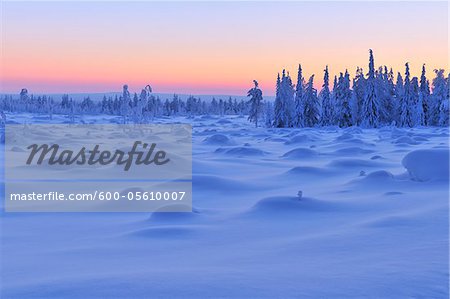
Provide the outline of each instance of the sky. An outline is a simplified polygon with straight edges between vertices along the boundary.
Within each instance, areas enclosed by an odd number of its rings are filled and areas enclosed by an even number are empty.
[[[369,47],[374,50],[375,66],[386,65],[404,74],[404,63],[409,61],[412,74],[418,77],[423,63],[427,66],[429,78],[436,67],[448,70],[448,2],[211,2],[7,2],[1,1],[0,93],[18,93],[22,87],[33,93],[71,93],[120,91],[123,84],[128,84],[132,92],[138,92],[149,83],[157,93],[244,95],[252,85],[252,80],[257,79],[264,94],[273,96],[277,73],[284,68],[296,79],[297,67],[301,62],[305,78],[315,73],[315,86],[321,88],[324,67],[328,65],[332,76],[348,69],[353,76],[357,66],[362,66],[367,73]]]

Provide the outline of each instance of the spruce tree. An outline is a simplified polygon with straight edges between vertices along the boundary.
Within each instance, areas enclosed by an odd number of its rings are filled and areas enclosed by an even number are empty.
[[[422,103],[423,108],[423,115],[424,115],[422,124],[426,126],[429,124],[431,118],[430,111],[429,106],[430,108],[430,91],[429,82],[426,77],[426,73],[425,64],[423,64],[422,69],[422,71],[420,81],[420,95]]]
[[[271,102],[266,102],[265,106],[264,110],[265,109],[264,113],[265,115],[265,123],[266,127],[272,127],[273,125],[273,119],[274,115],[273,106]]]
[[[361,123],[363,127],[379,127],[380,105],[380,101],[377,89],[376,82],[375,74],[373,53],[371,49],[369,51],[369,70],[368,77],[366,83],[365,93],[361,117]]]
[[[387,83],[386,81],[387,87],[387,94],[388,100],[389,102],[387,106],[389,118],[389,124],[395,123],[396,119],[396,114],[397,108],[395,98],[396,93],[394,81],[394,74],[392,69],[391,67],[389,71],[387,74]]]
[[[395,113],[394,114],[394,121],[396,122],[397,126],[401,126],[400,123],[400,117],[402,109],[402,105],[404,92],[404,87],[403,78],[400,72],[398,72],[395,87],[395,92],[394,109]]]
[[[303,127],[304,125],[304,110],[303,97],[304,81],[302,73],[302,69],[301,64],[299,64],[298,69],[297,81],[295,93],[295,116],[294,123],[295,121],[295,126],[299,127]]]
[[[337,93],[339,92],[338,89],[338,81],[337,76],[334,76],[333,85],[333,89],[331,93],[331,102],[334,107],[333,116],[331,120],[331,125],[336,125],[338,121],[340,113],[339,108],[337,105]]]
[[[399,125],[402,127],[408,126],[411,127],[413,126],[413,118],[412,113],[413,107],[411,107],[412,97],[412,92],[411,85],[409,68],[409,64],[407,63],[405,64],[406,70],[405,69],[404,91],[401,99],[400,110],[400,116]]]
[[[282,111],[283,113],[283,104],[281,96],[281,82],[280,75],[279,72],[277,76],[276,89],[276,93],[274,107],[274,117],[273,126],[277,128],[281,128],[285,126],[283,122]]]
[[[435,71],[436,75],[432,82],[432,96],[434,104],[433,110],[432,114],[433,124],[441,126],[448,126],[449,122],[449,118],[448,113],[449,109],[448,98],[448,93],[449,93],[447,84],[447,80],[444,76],[444,70],[440,69]]]
[[[423,110],[422,99],[420,95],[420,92],[418,80],[417,76],[412,78],[410,88],[411,88],[410,95],[410,99],[409,106],[411,110],[412,124],[412,126],[418,126],[422,125],[423,121]]]
[[[362,121],[362,117],[363,105],[365,97],[365,91],[366,85],[365,87],[366,79],[364,78],[363,69],[358,67],[357,68],[355,77],[353,81],[353,87],[355,102],[354,104],[355,108],[354,107],[355,113],[355,118],[356,124],[360,125]]]
[[[121,99],[120,104],[120,111],[122,118],[122,122],[125,124],[127,121],[127,116],[129,112],[130,106],[129,104],[131,100],[130,92],[128,90],[128,85],[124,84],[126,85],[123,85],[123,90]]]
[[[322,112],[321,121],[322,125],[327,126],[332,124],[333,118],[334,118],[333,113],[334,108],[331,101],[331,94],[329,88],[329,76],[328,67],[327,65],[324,71],[324,82],[322,86],[322,90],[320,91],[319,96],[320,101],[322,104]]]
[[[380,124],[389,124],[392,120],[392,115],[393,105],[392,100],[393,86],[391,85],[392,81],[390,81],[390,74],[385,65],[383,69],[381,66],[376,74],[377,89],[379,93],[380,101]]]
[[[306,127],[312,127],[318,124],[320,119],[320,104],[317,95],[317,91],[313,85],[313,81],[314,75],[312,75],[308,81],[306,88],[303,95],[304,111],[304,123]]]
[[[249,101],[250,106],[250,110],[248,120],[255,123],[255,127],[258,127],[258,122],[261,113],[262,107],[261,108],[263,98],[262,97],[262,93],[261,89],[259,89],[257,80],[253,80],[254,84],[253,88],[249,90],[247,96],[251,97]]]
[[[295,93],[294,86],[292,82],[291,78],[288,71],[287,76],[284,76],[284,80],[282,80],[282,87],[284,102],[285,114],[284,112],[286,119],[287,127],[294,127],[295,125],[295,121],[294,117],[295,113],[295,106],[294,99]]]
[[[350,81],[348,72],[347,70],[344,76],[341,72],[337,83],[335,97],[336,105],[338,113],[337,114],[337,124],[341,127],[347,127],[352,125],[352,120],[351,105],[350,105],[352,94],[350,88]]]

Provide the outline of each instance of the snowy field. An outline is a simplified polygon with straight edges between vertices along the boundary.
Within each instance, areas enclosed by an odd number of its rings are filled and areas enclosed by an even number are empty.
[[[358,128],[255,129],[244,117],[204,117],[192,119],[180,118],[159,120],[163,122],[190,122],[193,126],[193,213],[1,213],[1,298],[208,298],[212,297],[253,298],[448,298],[449,293],[448,232],[449,128],[425,128],[401,129],[390,127],[363,130]],[[22,114],[8,114],[8,122],[47,123],[47,117]],[[92,116],[82,118],[85,123],[120,122],[120,118]],[[64,116],[53,115],[55,123],[68,121]]]

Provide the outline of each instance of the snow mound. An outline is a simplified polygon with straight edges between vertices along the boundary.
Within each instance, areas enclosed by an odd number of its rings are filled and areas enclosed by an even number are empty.
[[[390,127],[386,127],[385,130],[381,129],[379,130],[389,132],[390,130],[391,139],[395,139],[404,136],[411,136],[414,134],[408,129],[404,128]]]
[[[395,227],[400,226],[412,227],[417,225],[417,221],[408,217],[395,215],[390,215],[388,216],[380,217],[379,219],[371,220],[373,221],[368,221],[365,225],[365,226],[374,228],[379,227],[384,227],[391,228]]]
[[[192,226],[177,226],[169,225],[171,226],[155,227],[141,229],[130,232],[129,234],[139,237],[148,238],[167,239],[169,240],[175,238],[189,237],[195,230]]]
[[[258,186],[254,186],[250,184],[240,180],[236,180],[232,179],[224,178],[220,176],[210,175],[197,175],[193,174],[193,182],[194,192],[199,191],[207,191],[230,194],[231,193],[240,193],[244,191],[251,190],[258,188]]]
[[[329,174],[330,172],[326,169],[318,167],[308,166],[300,166],[292,168],[286,172],[287,175],[298,176],[321,176]]]
[[[426,137],[422,136],[418,135],[420,136],[414,136],[413,139],[418,142],[427,142],[430,140]]]
[[[318,155],[319,154],[315,151],[307,148],[296,148],[284,154],[283,157],[286,158],[295,159],[312,158]]]
[[[417,145],[418,143],[418,142],[407,136],[403,136],[398,138],[392,143],[399,144]]]
[[[214,120],[218,118],[216,116],[208,115],[204,115],[200,117],[200,119],[205,120]]]
[[[234,143],[230,138],[225,135],[221,134],[215,134],[213,135],[208,137],[203,140],[204,145],[205,144],[216,145],[233,145]]]
[[[359,127],[348,127],[350,128],[346,128],[343,130],[347,133],[354,134],[363,134],[363,130]]]
[[[252,211],[266,211],[272,213],[274,213],[282,211],[287,212],[291,212],[300,209],[302,201],[306,198],[300,199],[299,197],[279,196],[276,197],[272,197],[264,198],[260,200],[252,207]]]
[[[264,139],[265,141],[278,142],[286,143],[288,140],[286,138],[274,137],[268,137]]]
[[[261,156],[265,154],[265,152],[261,150],[256,148],[246,147],[235,147],[230,149],[226,149],[220,148],[215,151],[218,153],[223,153],[227,155],[242,157],[245,156]]]
[[[200,211],[192,207],[192,212],[169,212],[175,209],[177,205],[171,205],[159,209],[151,214],[149,220],[153,222],[168,222],[172,223],[177,222],[188,222],[197,220],[201,215]]]
[[[215,129],[206,129],[204,130],[195,132],[195,135],[202,136],[206,135],[210,135],[211,133],[215,133],[218,131]]]
[[[261,199],[250,209],[249,213],[268,214],[274,215],[279,214],[285,216],[291,214],[297,216],[299,212],[317,212],[336,211],[337,206],[328,202],[323,202],[314,198],[305,197],[299,198],[300,197],[284,196],[275,196]]]
[[[378,181],[390,180],[394,179],[394,178],[393,174],[387,171],[383,170],[378,170],[380,171],[375,171],[370,173],[364,178],[365,180]]]
[[[362,187],[366,190],[376,190],[378,191],[388,186],[395,187],[395,179],[394,175],[390,172],[385,170],[377,170],[379,171],[374,171],[366,175],[363,170],[359,177],[351,181],[350,185]]]
[[[384,159],[382,156],[378,155],[375,155],[370,158],[371,160],[375,160]]]
[[[385,192],[384,194],[385,196],[389,196],[402,195],[403,193],[404,192],[396,191],[388,191],[390,192]]]
[[[338,168],[347,169],[365,167],[379,167],[380,163],[377,162],[372,160],[366,160],[360,159],[350,158],[348,159],[337,159],[333,161],[332,161],[328,164],[329,166]]]
[[[402,165],[407,169],[409,174],[412,179],[420,181],[439,180],[443,180],[448,181],[449,177],[449,149],[425,149],[423,150],[416,150],[409,153],[404,157],[402,161]]]
[[[372,146],[372,144],[367,143],[361,139],[353,136],[352,134],[348,133],[344,133],[336,138],[335,137],[335,142],[340,143],[352,144],[356,144],[363,145]]]
[[[340,149],[339,149],[333,152],[332,154],[340,156],[350,156],[366,154],[372,153],[375,151],[367,149],[366,149],[359,147],[348,147]]]
[[[350,133],[346,132],[336,138],[335,140],[338,141],[346,141],[351,140],[355,137]]]
[[[230,120],[226,119],[221,119],[219,120],[215,123],[222,124],[231,124],[232,122]]]
[[[307,143],[313,141],[315,141],[315,138],[313,138],[309,135],[304,134],[300,134],[292,137],[287,141],[284,143],[287,145],[301,143]]]

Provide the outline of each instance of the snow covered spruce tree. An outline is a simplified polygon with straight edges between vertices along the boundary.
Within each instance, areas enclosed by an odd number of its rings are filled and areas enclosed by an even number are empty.
[[[387,106],[389,118],[389,125],[395,124],[396,120],[397,104],[395,100],[396,92],[394,80],[394,73],[392,68],[390,68],[389,72],[387,75],[387,90],[388,100],[389,102]]]
[[[334,117],[334,107],[331,101],[331,95],[329,87],[329,76],[328,67],[327,65],[324,71],[324,82],[322,86],[322,89],[319,94],[319,99],[322,105],[321,122],[322,126],[327,126],[332,125]]]
[[[339,108],[336,103],[337,103],[337,93],[339,93],[338,86],[338,81],[337,76],[334,76],[333,87],[333,88],[331,92],[331,102],[332,102],[334,106],[333,117],[331,120],[331,125],[337,125],[339,112],[338,110]]]
[[[441,105],[441,110],[440,119],[441,125],[446,126],[448,127],[450,124],[449,118],[450,110],[450,72],[447,77],[446,84],[446,95],[444,100],[442,104]]]
[[[139,98],[139,99],[135,105],[136,112],[134,113],[136,120],[136,122],[147,122],[150,117],[150,114],[148,110],[149,104],[149,100],[152,89],[150,85],[146,85],[141,91]]]
[[[392,122],[393,118],[393,103],[392,99],[395,92],[393,82],[393,76],[392,69],[389,73],[386,66],[379,68],[378,72],[376,72],[377,84],[377,89],[379,93],[380,103],[380,113],[379,120],[380,124],[388,125]]]
[[[286,122],[286,127],[293,127],[295,126],[294,115],[295,108],[294,103],[294,96],[295,92],[293,83],[289,74],[289,72],[286,74],[284,69],[282,74],[283,74],[281,82],[281,94],[283,99],[284,107],[284,114]]]
[[[274,116],[273,105],[271,102],[266,102],[264,106],[264,112],[265,126],[268,127],[272,127],[273,125]]]
[[[344,76],[341,72],[337,85],[336,98],[337,114],[336,118],[337,120],[337,124],[341,127],[348,127],[352,125],[352,119],[350,102],[352,97],[352,92],[350,88],[350,80],[349,75],[347,69]]]
[[[449,93],[446,79],[444,76],[444,69],[440,69],[435,71],[436,75],[432,82],[432,96],[433,100],[432,125],[446,126],[450,125],[449,124],[449,105],[448,100],[449,102],[448,95]]]
[[[258,121],[260,117],[262,108],[262,99],[263,101],[262,93],[261,89],[259,89],[257,80],[253,80],[254,84],[254,87],[248,91],[247,96],[251,97],[248,103],[250,104],[250,110],[248,120],[255,123],[255,127],[258,127]]]
[[[290,76],[283,70],[281,80],[278,74],[277,82],[276,95],[274,113],[274,127],[282,127],[280,128],[293,127],[294,125],[294,88]]]
[[[295,114],[294,125],[297,127],[303,127],[304,125],[304,113],[303,92],[305,83],[303,78],[301,64],[299,64],[298,71],[297,82],[295,94]]]
[[[410,102],[409,104],[411,108],[412,124],[412,126],[418,126],[422,125],[423,121],[423,108],[419,90],[419,86],[418,79],[417,77],[413,77],[411,81],[411,84],[410,89],[411,87],[410,95]]]
[[[423,116],[423,120],[422,125],[426,126],[429,125],[430,115],[430,91],[429,82],[426,77],[426,73],[425,64],[423,64],[422,69],[422,71],[420,79],[420,100],[422,103]]]
[[[394,120],[397,126],[400,126],[400,116],[402,108],[402,102],[404,91],[404,87],[403,78],[400,72],[398,72],[395,87],[395,93],[394,106],[394,116],[393,120]]]
[[[405,75],[403,93],[400,100],[400,105],[399,126],[402,127],[408,126],[411,127],[413,126],[412,107],[410,107],[411,101],[411,85],[409,68],[409,64],[407,62],[405,65],[406,68],[405,73]]]
[[[28,94],[28,90],[25,88],[23,88],[20,93],[20,101],[24,103],[28,102],[29,98]]]
[[[122,95],[120,99],[120,115],[122,116],[122,120],[124,124],[127,122],[127,117],[130,109],[130,105],[129,104],[131,100],[130,92],[128,90],[128,85],[124,84],[126,85],[123,85],[123,90]]]
[[[353,91],[355,103],[354,104],[354,118],[355,124],[360,125],[362,120],[361,119],[362,111],[365,95],[365,91],[366,85],[365,87],[366,80],[363,73],[363,69],[358,67],[357,68],[355,77],[353,80]]]
[[[279,128],[284,127],[284,118],[282,114],[283,110],[283,106],[280,89],[281,89],[281,81],[279,72],[277,76],[276,89],[276,93],[274,107],[274,114],[273,127],[275,127]]]
[[[313,83],[314,75],[312,75],[308,81],[305,88],[303,96],[304,110],[304,127],[312,127],[319,124],[320,116],[320,105],[319,100],[317,96],[317,90],[314,88]]]
[[[361,120],[361,125],[364,127],[379,127],[380,105],[380,100],[378,94],[376,81],[375,74],[373,53],[371,49],[369,51],[369,70],[368,77],[366,81],[366,86],[364,95],[364,99],[362,107]]]

